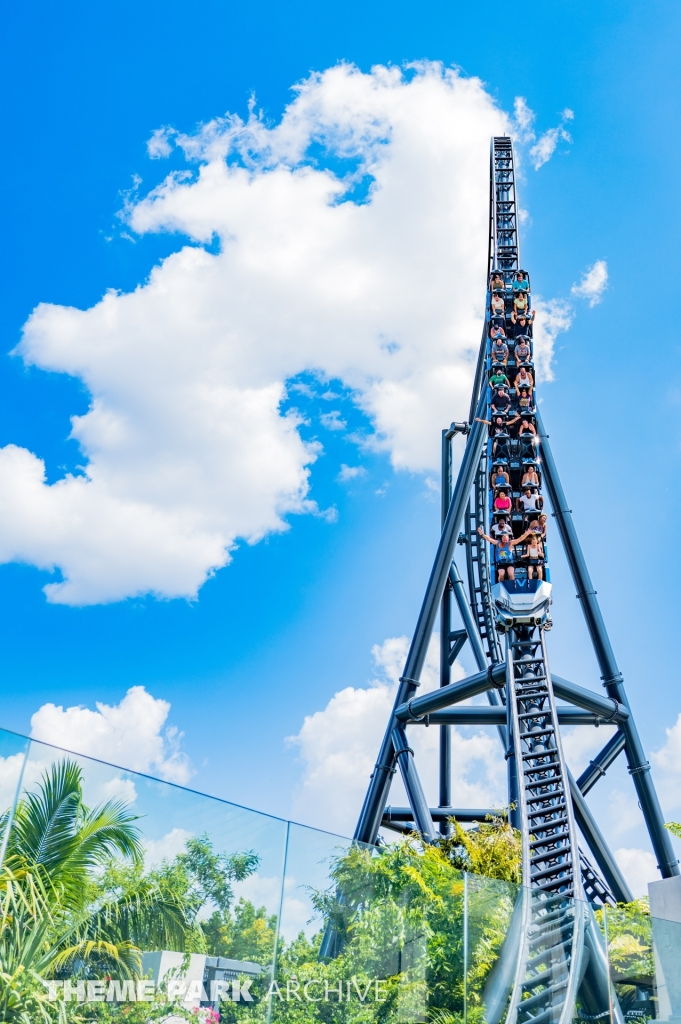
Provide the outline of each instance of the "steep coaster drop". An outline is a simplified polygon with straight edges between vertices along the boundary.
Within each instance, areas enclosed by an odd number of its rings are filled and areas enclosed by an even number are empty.
[[[520,264],[514,156],[510,138],[493,138],[491,150],[489,254],[486,312],[468,423],[455,423],[443,433],[442,535],[398,692],[355,833],[356,841],[374,843],[380,826],[405,831],[405,821],[427,841],[435,840],[435,820],[445,835],[450,816],[462,821],[482,820],[491,811],[451,807],[451,724],[496,724],[508,763],[508,817],[523,836],[523,884],[507,939],[485,993],[488,1024],[566,1024],[574,1018],[624,1020],[610,986],[605,952],[592,907],[633,899],[584,797],[623,750],[663,878],[680,874],[644,754],[536,403],[531,283]],[[546,489],[583,611],[607,697],[550,674],[545,636],[550,627],[551,584],[542,489]],[[562,753],[560,724],[596,725],[614,723],[618,730],[577,781],[572,778]],[[431,809],[424,795],[405,727],[418,724],[440,724],[440,806]],[[416,694],[438,608],[441,613],[441,688],[418,698]],[[451,683],[451,667],[467,639],[479,671],[459,683]],[[408,808],[386,807],[392,777],[399,767],[408,799]],[[456,482],[452,489],[452,439],[459,433],[468,439]],[[465,548],[467,590],[453,559],[456,541]],[[489,707],[454,707],[483,692],[488,695]],[[464,628],[452,630],[452,604],[456,604]],[[588,850],[579,847],[578,829]]]

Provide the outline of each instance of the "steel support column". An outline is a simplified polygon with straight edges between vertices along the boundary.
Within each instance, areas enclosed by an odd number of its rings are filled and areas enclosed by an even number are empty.
[[[485,670],[487,663],[486,658],[481,640],[468,603],[463,582],[455,562],[452,562],[450,569],[450,580],[452,587],[452,592],[471,646],[476,663],[479,670]],[[495,688],[487,691],[489,703],[494,707],[504,708],[498,692]],[[506,725],[499,725],[498,730],[502,746],[506,749]],[[503,720],[505,723],[505,712]]]
[[[610,697],[629,708],[622,677],[616,662],[571,514],[558,474],[541,416],[537,409],[536,416],[542,462],[543,474],[553,511],[599,666],[603,683]],[[625,754],[662,877],[679,875],[679,865],[672,848],[669,834],[664,827],[664,819],[650,773],[650,766],[645,757],[634,719],[632,715],[620,725],[625,738]]]
[[[447,580],[442,594],[440,620],[440,687],[449,685],[451,678],[450,651],[451,613],[451,589]],[[439,742],[439,807],[447,807],[451,806],[451,725],[441,723]],[[444,525],[451,500],[451,463],[453,430],[442,430],[441,502],[441,529]],[[439,821],[439,832],[445,836],[451,830],[445,817]]]
[[[609,767],[616,759],[624,748],[625,744],[625,738],[622,731],[618,730],[611,738],[595,758],[590,761],[588,766],[577,780],[577,785],[583,795],[587,794],[595,784],[606,772]]]
[[[466,505],[488,429],[483,422],[475,420],[471,428],[447,515],[406,663],[395,700],[395,708],[409,701],[418,687],[442,593],[449,573],[454,547],[460,531]],[[392,740],[392,732],[397,722],[392,713],[370,782],[354,835],[355,840],[367,843],[375,842],[386,801],[395,762]],[[486,396],[484,390],[478,403],[477,416],[482,418],[486,410]]]
[[[413,750],[409,747],[405,731],[402,726],[398,725],[393,729],[392,740],[394,751],[410,806],[413,812],[415,824],[418,830],[425,839],[432,840],[436,837],[429,809],[414,762]]]
[[[440,821],[449,817],[454,817],[459,821],[469,823],[486,820],[490,816],[500,816],[499,810],[492,808],[471,808],[440,807],[429,809],[433,821]],[[387,806],[384,811],[382,823],[386,823],[390,821],[413,821],[413,810],[409,807],[394,807]]]
[[[629,902],[633,901],[633,896],[583,796],[570,772],[568,771],[569,780],[575,819],[598,865],[618,902]]]
[[[481,694],[491,687],[501,687],[505,685],[506,668],[503,663],[485,671],[474,674],[459,682],[430,692],[418,698],[413,698],[393,709],[396,720],[405,723],[409,722],[474,696]]]

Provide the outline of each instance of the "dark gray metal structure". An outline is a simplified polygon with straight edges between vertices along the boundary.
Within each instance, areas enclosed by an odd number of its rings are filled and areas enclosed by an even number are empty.
[[[679,873],[650,773],[556,467],[543,422],[532,397],[522,406],[523,392],[506,384],[518,411],[514,421],[505,406],[505,424],[525,419],[531,425],[514,437],[508,425],[494,431],[490,380],[523,366],[521,342],[531,348],[531,319],[525,327],[515,296],[530,291],[529,276],[520,268],[516,189],[511,139],[504,137],[491,140],[489,263],[486,314],[468,421],[454,424],[442,434],[442,533],[395,702],[354,835],[357,841],[374,843],[381,826],[401,831],[416,830],[428,842],[447,830],[450,816],[473,823],[487,812],[451,808],[452,724],[485,724],[497,727],[508,765],[508,814],[523,836],[523,897],[517,909],[522,950],[507,985],[489,993],[487,1020],[540,1023],[571,1021],[578,992],[583,1010],[597,1014],[610,997],[595,921],[574,907],[631,900],[631,893],[584,798],[623,750],[663,878]],[[512,497],[514,543],[531,534],[518,502],[520,488],[513,485],[528,470],[535,471],[547,493],[600,669],[605,696],[550,674],[546,646],[551,588],[547,557],[543,558],[544,579],[527,557],[494,583],[487,535],[495,512],[492,465]],[[560,725],[615,723],[618,730],[577,780],[571,776],[561,750]],[[422,724],[438,725],[440,732],[439,807],[430,808],[421,785],[406,728]],[[440,689],[416,696],[437,613],[440,618]],[[461,682],[451,683],[451,666],[467,640],[479,671]],[[506,360],[495,364],[490,346],[495,324],[524,332],[508,343]],[[399,769],[410,807],[387,808],[391,780]],[[452,442],[459,433],[467,440],[455,482],[452,473]],[[459,707],[462,701],[486,693],[490,707]],[[466,583],[461,578],[454,557],[457,545],[463,548]],[[457,608],[462,627],[452,628],[453,607]]]

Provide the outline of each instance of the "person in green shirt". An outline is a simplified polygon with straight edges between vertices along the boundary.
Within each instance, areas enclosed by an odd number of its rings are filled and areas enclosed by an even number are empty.
[[[490,378],[489,382],[491,387],[495,390],[500,387],[505,388],[510,388],[510,382],[504,372],[498,369]]]

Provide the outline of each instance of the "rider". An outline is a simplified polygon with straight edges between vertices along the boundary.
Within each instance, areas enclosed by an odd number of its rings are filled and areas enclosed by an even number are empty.
[[[489,383],[493,390],[500,388],[510,388],[510,382],[505,373],[498,369],[490,378]]]
[[[496,364],[500,363],[506,366],[509,355],[509,349],[504,339],[500,338],[495,340],[494,340],[491,346],[491,354],[492,362]]]
[[[525,363],[530,363],[531,359],[531,350],[527,336],[520,336],[515,343],[514,353],[516,365],[521,366]]]
[[[478,526],[478,532],[482,537],[496,548],[495,555],[496,570],[498,583],[503,581],[507,572],[509,580],[514,580],[515,576],[514,565],[513,567],[514,555],[513,548],[519,544],[520,540],[511,540],[509,533],[503,533],[498,540],[485,534],[483,530],[482,526]]]

